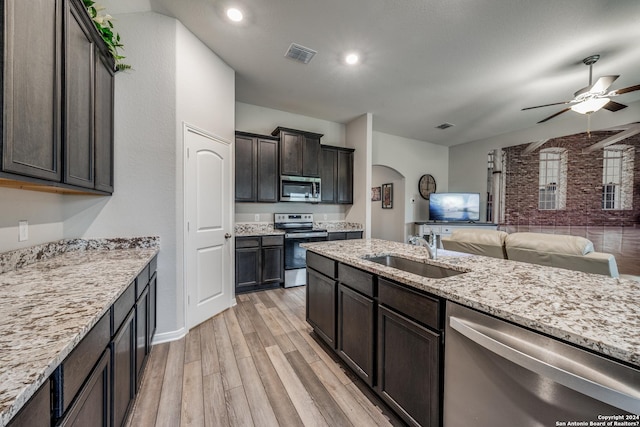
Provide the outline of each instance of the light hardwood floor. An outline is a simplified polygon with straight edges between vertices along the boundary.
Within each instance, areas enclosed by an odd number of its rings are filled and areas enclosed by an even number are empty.
[[[141,389],[128,422],[129,426],[302,426],[386,426],[403,424],[350,372],[345,370],[316,339],[305,319],[305,287],[278,289],[236,296],[239,304],[191,330],[184,339],[154,346],[146,367]]]

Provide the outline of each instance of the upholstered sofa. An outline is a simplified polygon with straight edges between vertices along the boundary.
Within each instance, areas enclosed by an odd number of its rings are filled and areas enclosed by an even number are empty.
[[[507,259],[604,275],[615,277],[619,276],[615,257],[611,254],[595,252],[593,244],[590,240],[577,236],[523,232],[509,233],[493,230],[467,230],[459,229],[454,231],[450,237],[443,237],[441,241],[444,249]]]

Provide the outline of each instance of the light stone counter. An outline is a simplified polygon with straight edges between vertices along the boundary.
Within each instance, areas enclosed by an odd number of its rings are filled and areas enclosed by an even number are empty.
[[[127,287],[159,251],[159,239],[151,238],[84,240],[73,239],[0,254],[0,265],[3,272],[0,276],[0,427],[5,426],[104,314]]]
[[[236,223],[234,227],[235,236],[239,237],[271,235],[282,235],[286,233],[283,230],[275,229],[273,223],[265,222],[250,222],[246,223]],[[316,221],[313,225],[314,229],[325,229],[329,232],[337,232],[360,231],[364,230],[362,224],[343,221]]]
[[[640,283],[626,279],[619,279],[598,275],[513,261],[439,250],[437,260],[429,260],[426,248],[399,243],[372,239],[368,240],[353,240],[302,244],[309,250],[350,265],[462,304],[625,362],[640,366]],[[381,255],[396,255],[467,272],[443,279],[430,279],[368,261],[362,258]]]

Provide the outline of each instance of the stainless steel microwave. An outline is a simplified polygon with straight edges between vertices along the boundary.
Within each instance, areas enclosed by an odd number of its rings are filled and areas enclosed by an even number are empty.
[[[313,177],[287,176],[281,176],[281,184],[280,201],[301,202],[306,202],[317,203],[321,201],[321,195],[320,191],[321,179]]]

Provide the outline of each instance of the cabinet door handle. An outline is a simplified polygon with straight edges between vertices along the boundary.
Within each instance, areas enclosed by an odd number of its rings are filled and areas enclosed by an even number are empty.
[[[225,233],[225,236],[224,234],[225,239],[229,239],[233,236],[229,233]]]

